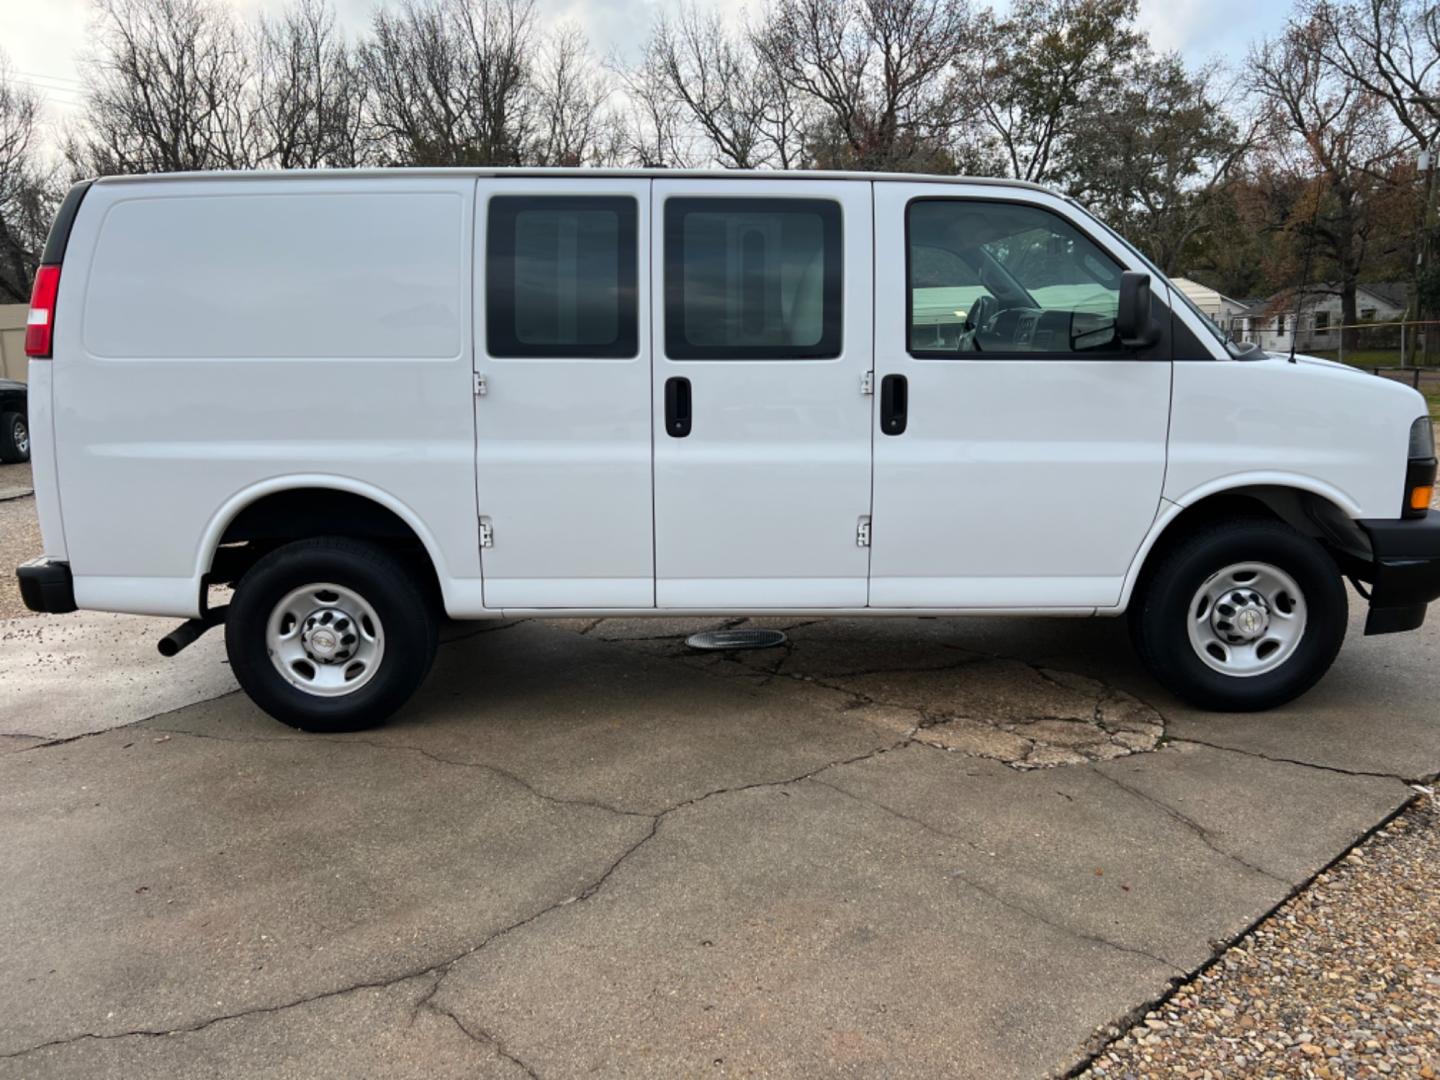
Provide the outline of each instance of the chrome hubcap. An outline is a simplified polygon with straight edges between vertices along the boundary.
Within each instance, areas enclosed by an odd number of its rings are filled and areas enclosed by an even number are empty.
[[[1237,677],[1251,677],[1273,671],[1285,663],[1294,653],[1303,637],[1308,616],[1304,596],[1294,579],[1276,567],[1262,563],[1241,563],[1228,566],[1202,583],[1194,595],[1189,610],[1189,639],[1198,657],[1216,672]]]
[[[372,605],[352,589],[329,583],[318,583],[291,591],[275,606],[267,623],[267,650],[278,672],[292,685],[315,696],[334,697],[352,693],[368,683],[378,671],[385,650],[381,623]]]
[[[30,450],[28,434],[28,427],[24,420],[17,420],[14,425],[13,440],[18,451],[23,455],[28,455]]]

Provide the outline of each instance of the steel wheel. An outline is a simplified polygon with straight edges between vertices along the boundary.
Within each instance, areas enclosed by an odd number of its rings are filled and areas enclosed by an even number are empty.
[[[1213,670],[1227,676],[1249,678],[1277,670],[1293,656],[1304,636],[1308,614],[1303,592],[1292,577],[1274,566],[1260,561],[1231,564],[1204,581],[1196,591],[1189,607],[1188,638],[1198,657]]]
[[[24,418],[18,417],[13,421],[12,437],[15,447],[24,458],[28,458],[30,453],[30,444],[28,432],[28,424]]]
[[[266,648],[277,671],[291,686],[317,697],[337,697],[350,694],[365,686],[379,671],[385,648],[382,624],[373,606],[355,590],[332,583],[310,584],[289,592],[273,609],[267,623]]]

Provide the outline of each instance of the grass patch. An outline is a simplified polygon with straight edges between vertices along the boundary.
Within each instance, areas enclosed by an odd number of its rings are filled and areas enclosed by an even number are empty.
[[[1348,350],[1344,353],[1343,362],[1349,365],[1363,368],[1396,367],[1400,366],[1401,355],[1398,348],[1386,350]],[[1314,356],[1326,359],[1340,361],[1341,357],[1338,350],[1300,350]]]

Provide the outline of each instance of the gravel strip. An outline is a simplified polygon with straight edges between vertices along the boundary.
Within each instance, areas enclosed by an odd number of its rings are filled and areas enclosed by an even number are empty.
[[[43,549],[33,495],[0,502],[0,620],[32,615],[21,601],[14,568],[20,563],[42,553]]]
[[[1410,809],[1287,903],[1201,975],[1192,980],[1104,1052],[1082,1076],[1098,1078],[1182,1077],[1197,1080],[1225,1077],[1440,1078],[1440,811],[1433,796]]]

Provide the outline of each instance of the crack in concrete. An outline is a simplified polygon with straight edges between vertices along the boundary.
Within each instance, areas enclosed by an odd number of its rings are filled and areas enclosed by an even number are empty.
[[[1440,772],[1432,772],[1416,778],[1409,778],[1395,773],[1350,769],[1338,766],[1267,754],[1263,752],[1225,745],[1189,737],[1169,736],[1165,741],[1172,744],[1187,744],[1264,760],[1269,762],[1307,768],[1357,778],[1373,778],[1394,780],[1407,785],[1429,785],[1440,777]]]
[[[1153,805],[1167,816],[1195,834],[1200,841],[1217,854],[1236,863],[1248,870],[1261,875],[1288,888],[1293,887],[1293,882],[1260,866],[1221,846],[1210,830],[1175,807],[1148,793],[1125,783],[1097,766],[1092,767],[1092,772],[1133,797]]]
[[[1165,967],[1178,974],[1183,974],[1184,969],[1173,961],[1144,949],[1118,942],[1100,935],[1072,927],[1005,896],[994,889],[957,870],[951,870],[950,876],[1003,907],[1076,939],[1108,947],[1121,952],[1144,957]],[[966,837],[950,832],[879,801],[856,793],[812,776],[810,781],[918,827],[932,834],[961,844],[982,854],[987,854],[984,849]]]
[[[611,860],[604,870],[578,893],[568,894],[489,934],[484,939],[440,961],[381,978],[362,981],[296,998],[282,1003],[235,1011],[174,1028],[140,1028],[112,1033],[87,1032],[51,1040],[0,1055],[0,1060],[13,1059],[50,1048],[88,1040],[105,1040],[135,1037],[154,1037],[195,1032],[226,1021],[275,1013],[361,990],[389,987],[404,981],[428,975],[438,976],[415,1007],[437,1008],[433,1001],[456,963],[478,953],[505,936],[539,920],[555,910],[591,899],[609,882],[621,865],[658,835],[662,822],[674,813],[716,797],[799,783],[831,768],[856,763],[890,751],[903,743],[891,743],[857,755],[825,763],[798,775],[777,780],[717,788],[682,801],[652,815],[614,809],[617,814],[650,819],[650,828]],[[232,742],[259,741],[304,742],[304,738],[236,739],[176,730],[174,734]],[[413,748],[371,743],[381,749],[409,749]],[[523,1068],[520,1058],[505,1054]],[[613,809],[589,803],[600,809]]]
[[[1115,1043],[1146,1015],[1163,1007],[1183,987],[1213,967],[1233,948],[1249,937],[1291,900],[1310,889],[1317,879],[1337,865],[1425,796],[1411,795],[1304,880],[1294,884],[1270,907],[1227,939],[1212,941],[1210,956],[1178,977],[1170,979],[1159,994],[1137,1005],[1109,1023],[1098,1026],[1090,1038],[1078,1049],[1079,1057],[1072,1065],[1055,1074],[1068,1079],[1081,1076]],[[1304,765],[1308,763],[1283,762]]]
[[[154,726],[151,730],[171,735],[231,743],[265,743],[307,745],[318,743],[344,747],[353,746],[379,750],[413,753],[442,765],[480,770],[499,777],[521,788],[536,798],[556,805],[591,808],[621,816],[649,819],[654,815],[643,811],[630,810],[597,800],[553,794],[537,787],[521,776],[500,766],[486,762],[447,757],[422,747],[404,743],[392,743],[350,735],[333,736],[298,734],[292,736],[255,734],[234,736]]]
[[[139,718],[95,731],[83,732],[77,735],[54,738],[18,732],[6,732],[5,735],[38,740],[35,745],[18,752],[37,751],[68,744],[145,724],[197,706],[210,704],[244,692],[237,687],[230,690]],[[509,629],[522,624],[526,620],[518,620],[511,622],[501,622],[497,625],[486,625],[458,636],[439,641],[440,648],[484,634]]]
[[[637,643],[676,640],[674,633],[640,637],[597,637],[607,643],[650,658],[681,662],[693,670],[724,678],[748,680],[757,687],[765,687],[778,678],[787,678],[849,697],[853,706],[876,706],[922,713],[927,720],[920,728],[935,726],[954,720],[968,720],[1025,741],[1026,753],[1020,757],[949,746],[935,748],[1001,762],[1012,768],[1027,770],[1093,763],[1158,750],[1164,737],[1166,719],[1158,709],[1139,698],[1092,676],[1055,669],[1013,655],[986,652],[946,643],[942,646],[963,655],[953,661],[931,665],[860,668],[829,676],[783,670],[802,648],[800,643],[787,638],[780,658],[766,667],[747,663],[738,655],[702,662],[691,652],[682,648],[664,653],[636,647]],[[1061,693],[1084,699],[1094,686],[1094,699],[1088,720],[1072,716],[1040,712],[1021,721],[995,723],[961,712],[949,712],[933,717],[922,707],[909,702],[878,698],[847,685],[846,681],[878,676],[919,675],[953,671],[986,663],[1015,663]],[[1083,745],[1051,740],[1026,729],[1029,724],[1047,720],[1092,725],[1099,738]],[[1153,714],[1156,723],[1140,728],[1106,719],[1107,706],[1122,707],[1127,700]],[[1056,677],[1069,674],[1089,685],[1082,688]],[[742,619],[725,621],[723,628],[731,628],[749,620]],[[824,621],[813,618],[794,625],[795,629]],[[1142,742],[1152,728],[1159,730],[1147,746]]]
[[[36,744],[16,753],[38,751],[70,744],[119,731],[124,731],[199,705],[207,705],[243,692],[238,687],[218,694],[140,718],[96,731],[83,732],[77,735],[54,738],[25,735],[20,737],[39,739]]]
[[[537,1071],[513,1052],[497,1037],[485,1029],[472,1025],[468,1025],[453,1012],[426,999],[421,1006],[452,1021],[461,1032],[473,1041],[487,1046],[500,1056],[514,1064],[533,1080],[541,1080]]]

